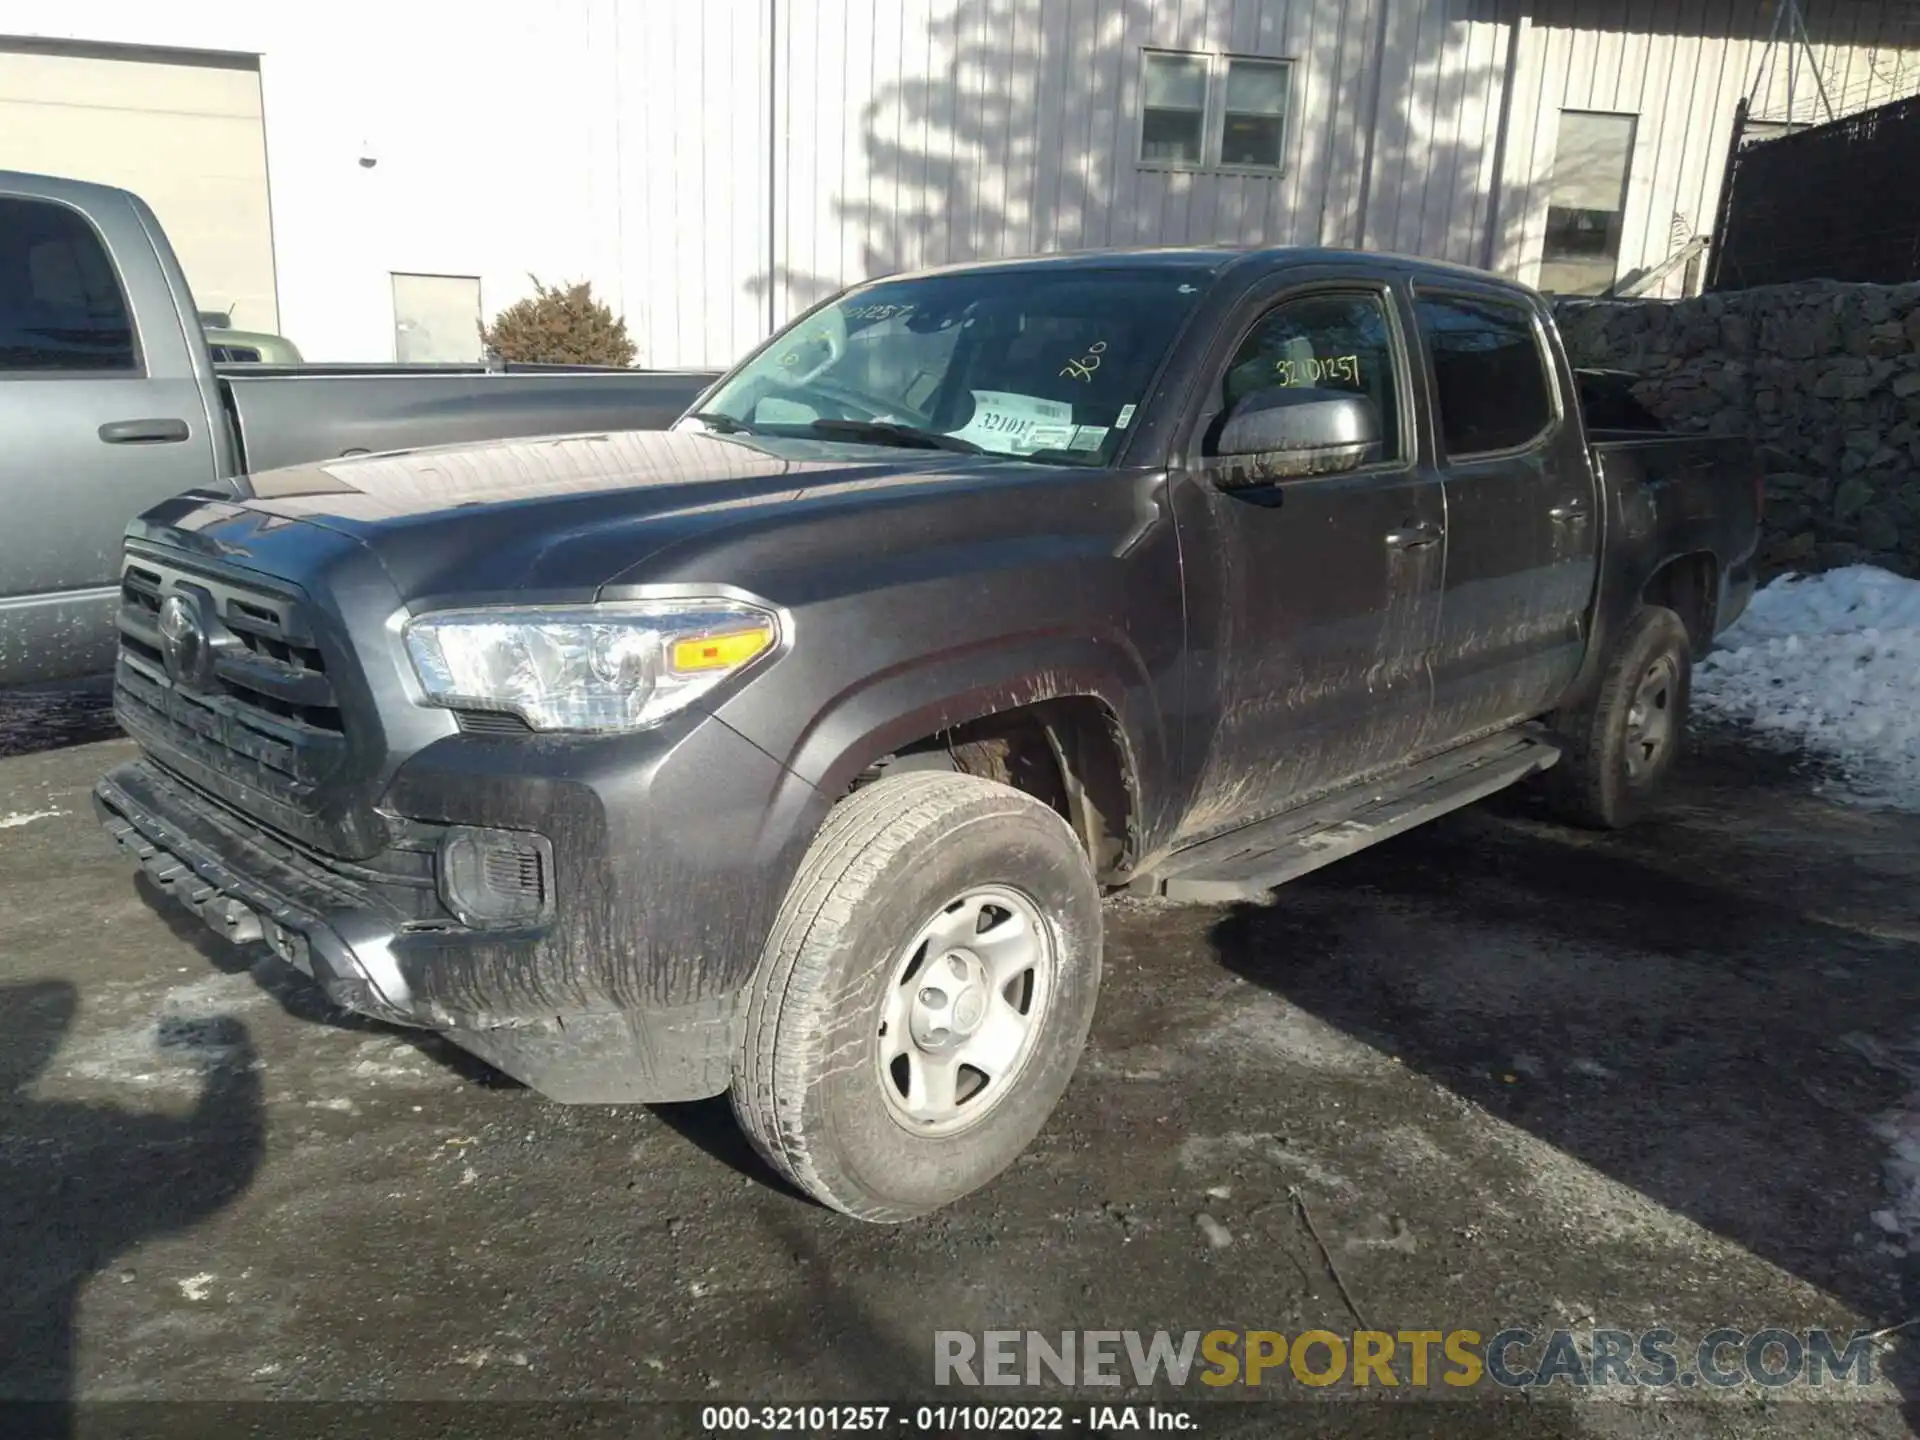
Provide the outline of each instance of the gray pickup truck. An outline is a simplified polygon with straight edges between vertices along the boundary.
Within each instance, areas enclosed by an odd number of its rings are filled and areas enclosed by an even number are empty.
[[[716,377],[700,373],[529,367],[375,365],[217,368],[183,271],[150,207],[124,190],[55,178],[0,171],[0,494],[0,687],[104,672],[113,666],[118,557],[126,522],[165,497],[195,489],[245,496],[247,473],[352,454],[497,438],[664,427]]]
[[[263,475],[249,499],[174,498],[128,531],[115,714],[143,751],[97,785],[102,821],[159,885],[234,940],[264,942],[352,1010],[438,1031],[558,1101],[686,1100],[725,1092],[768,1163],[821,1201],[871,1220],[899,1220],[956,1199],[1012,1162],[1062,1095],[1087,1035],[1100,978],[1103,888],[1198,902],[1243,900],[1442,813],[1536,775],[1569,819],[1617,827],[1654,801],[1683,744],[1692,663],[1751,597],[1761,471],[1747,440],[1669,436],[1574,372],[1539,296],[1481,273],[1354,253],[1200,250],[1070,256],[889,278],[835,297],[769,341],[669,430],[338,461]]]

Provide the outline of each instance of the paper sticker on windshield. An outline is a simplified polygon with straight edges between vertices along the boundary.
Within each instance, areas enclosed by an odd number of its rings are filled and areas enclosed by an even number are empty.
[[[758,400],[753,417],[756,422],[771,424],[794,424],[803,425],[821,418],[818,411],[805,403],[775,396],[769,396]]]
[[[1036,427],[1050,427],[1056,442],[1060,433],[1071,429],[1072,406],[1012,392],[978,390],[972,392],[975,404],[974,414],[966,426],[952,433],[987,450],[1005,453],[1029,452],[1046,447],[1036,441],[1033,434]]]
[[[1093,451],[1099,448],[1109,432],[1109,428],[1104,426],[1088,426],[1084,425],[1075,428],[1067,448],[1076,451]]]
[[[1135,412],[1137,406],[1131,403],[1124,406],[1120,411],[1113,427],[1117,429],[1126,429]]]

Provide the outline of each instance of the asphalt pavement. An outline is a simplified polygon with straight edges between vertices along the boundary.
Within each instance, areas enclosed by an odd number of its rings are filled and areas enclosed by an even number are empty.
[[[100,771],[130,752],[93,695],[0,700],[0,1399],[101,1401],[1040,1400],[1082,1405],[1150,1396],[1052,1384],[1006,1393],[932,1388],[935,1331],[1138,1331],[1674,1331],[1686,1345],[1716,1328],[1873,1331],[1920,1317],[1920,1281],[1898,1229],[1885,1124],[1910,1104],[1920,1015],[1920,818],[1835,805],[1803,768],[1718,738],[1702,744],[1661,816],[1622,836],[1574,833],[1545,821],[1525,796],[1499,797],[1295,883],[1266,906],[1201,907],[1110,901],[1107,978],[1091,1047],[1061,1109],[1032,1149],[992,1187],[924,1223],[881,1229],[846,1220],[781,1189],[748,1155],[722,1102],[649,1109],[554,1106],[434,1039],[345,1015],[268,955],[227,947],[137,879],[93,822],[86,795]],[[1393,1410],[1408,1392],[1283,1383],[1251,1404],[1215,1404],[1213,1433],[1355,1434],[1387,1413],[1402,1434],[1510,1422],[1567,1435],[1908,1435],[1911,1384],[1898,1332],[1874,1346],[1873,1383],[1704,1390],[1557,1384],[1524,1400],[1480,1388]],[[1247,1399],[1191,1385],[1163,1400]]]

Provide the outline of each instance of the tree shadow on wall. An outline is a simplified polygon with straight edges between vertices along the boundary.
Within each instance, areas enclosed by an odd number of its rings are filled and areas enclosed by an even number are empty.
[[[860,110],[860,159],[825,200],[780,182],[779,263],[746,284],[784,320],[848,283],[901,270],[1022,254],[1144,244],[1350,245],[1478,265],[1508,262],[1527,246],[1527,220],[1551,156],[1501,155],[1496,139],[1510,43],[1522,19],[1533,28],[1529,54],[1545,64],[1543,31],[1576,29],[1593,37],[1587,58],[1622,75],[1614,91],[1594,91],[1594,108],[1636,111],[1650,28],[1666,39],[1749,42],[1709,57],[1737,83],[1716,123],[1753,80],[1774,17],[1772,3],[1649,11],[1608,0],[1399,0],[1308,5],[1258,0],[1173,7],[1148,0],[937,0],[905,9],[897,38],[843,52],[848,72],[900,69]],[[1180,172],[1141,166],[1139,155],[1142,51],[1156,49],[1295,60],[1281,175]],[[1883,6],[1806,5],[1808,29],[1816,47],[1882,46],[1865,61],[1822,53],[1821,66],[1838,103],[1919,84],[1920,10],[1889,3]],[[776,75],[778,176],[792,175],[814,132]],[[1673,216],[1675,247],[1708,226],[1711,215]],[[1495,187],[1495,171],[1531,168],[1536,184]],[[1803,59],[1796,111],[1815,103],[1812,72]],[[1785,61],[1777,54],[1764,90],[1785,95]],[[1542,103],[1525,84],[1514,85],[1515,107]],[[784,13],[775,66],[792,51]],[[1510,128],[1517,137],[1533,120],[1517,110]]]
[[[1505,52],[1487,25],[1464,25],[1437,6],[1210,6],[1173,15],[1146,0],[1101,5],[964,0],[934,12],[924,34],[904,20],[900,63],[911,72],[882,86],[860,113],[862,166],[823,204],[800,192],[779,195],[784,262],[748,281],[748,292],[764,298],[771,286],[780,322],[855,280],[922,267],[1026,254],[1143,245],[1370,245],[1469,262],[1480,259],[1492,191],[1493,142],[1476,106],[1497,92]],[[1294,59],[1282,173],[1178,172],[1139,161],[1141,53],[1159,48]],[[1412,85],[1379,94],[1382,54],[1416,56]],[[802,146],[790,101],[781,99],[784,159]],[[868,57],[848,54],[853,70]]]

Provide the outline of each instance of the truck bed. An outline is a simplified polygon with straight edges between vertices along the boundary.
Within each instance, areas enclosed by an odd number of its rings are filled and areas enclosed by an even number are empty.
[[[515,367],[503,373],[476,366],[381,366],[219,367],[218,381],[241,448],[242,471],[256,472],[353,453],[558,433],[665,428],[717,377],[705,372],[646,371],[560,367]]]
[[[1753,559],[1763,501],[1762,468],[1752,441],[1740,436],[1688,436],[1613,429],[1592,429],[1588,435],[1603,493],[1609,497],[1609,525],[1618,527],[1609,544],[1622,552],[1656,541],[1667,554],[1725,556],[1732,562],[1714,576],[1714,595],[1700,597],[1708,623],[1697,637],[1703,655],[1711,640],[1737,620],[1751,598],[1755,583]]]

